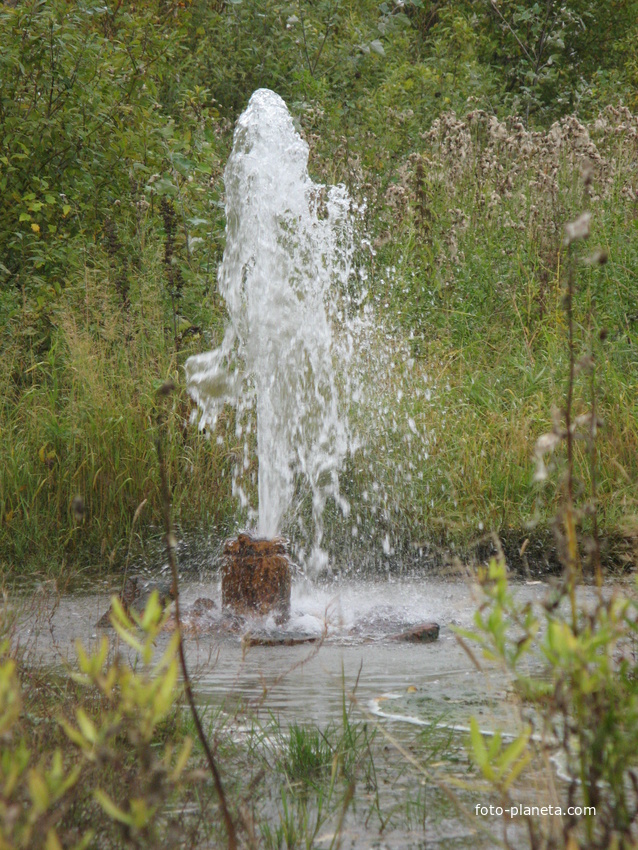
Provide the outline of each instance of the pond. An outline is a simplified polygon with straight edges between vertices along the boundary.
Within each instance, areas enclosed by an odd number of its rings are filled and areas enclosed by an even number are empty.
[[[493,846],[493,831],[503,829],[503,818],[476,818],[473,806],[494,802],[487,791],[453,789],[456,807],[436,779],[440,772],[464,782],[469,770],[466,748],[471,715],[488,735],[498,728],[513,736],[522,729],[520,704],[503,672],[482,662],[479,671],[456,639],[453,627],[471,628],[480,592],[469,580],[425,577],[293,585],[290,622],[283,628],[268,620],[247,622],[248,633],[317,637],[317,642],[286,646],[249,646],[244,635],[218,632],[186,637],[187,658],[198,699],[240,744],[250,739],[250,747],[282,748],[290,726],[301,725],[329,732],[343,723],[344,707],[352,721],[374,731],[375,765],[382,791],[363,795],[342,825],[344,846],[368,847]],[[113,631],[95,628],[110,602],[106,593],[63,596],[50,610],[24,619],[19,637],[43,663],[74,664],[78,639],[89,648],[108,633],[115,651],[125,651]],[[185,611],[197,598],[208,597],[221,607],[221,587],[217,579],[185,583],[180,594]],[[429,643],[408,643],[391,638],[411,625],[434,620],[441,625],[439,640]],[[541,581],[514,585],[518,599],[540,602],[547,588]],[[533,772],[535,788],[523,788],[525,805],[544,799],[541,790],[546,784],[541,771]],[[274,793],[265,810],[274,819],[281,817],[279,792]],[[381,806],[390,813],[387,830],[369,814]],[[326,824],[325,841],[315,834],[312,846],[329,846],[334,835]],[[507,824],[510,836],[518,835],[524,847],[522,823]],[[580,588],[583,604],[594,594],[586,588]],[[551,768],[557,782],[561,771]],[[406,760],[414,756],[416,767]],[[466,812],[459,817],[459,804]]]
[[[362,708],[388,701],[388,696],[411,694],[407,702],[420,705],[431,716],[444,716],[447,723],[465,723],[470,713],[488,714],[496,712],[501,723],[508,717],[502,705],[507,685],[498,671],[478,671],[455,638],[453,627],[471,628],[479,592],[469,581],[426,578],[417,580],[386,579],[313,586],[302,582],[293,586],[290,621],[283,630],[269,620],[249,621],[239,635],[215,631],[186,638],[187,658],[195,678],[200,699],[217,703],[233,697],[277,715],[283,722],[301,719],[324,725],[341,715],[344,691],[349,695],[356,688],[356,700]],[[28,642],[41,661],[74,663],[78,639],[89,649],[106,633],[117,639],[113,631],[96,628],[96,623],[109,607],[108,593],[62,596],[49,615],[25,619],[20,640]],[[187,609],[197,598],[206,597],[221,605],[220,584],[218,580],[186,583],[181,589],[182,608]],[[441,627],[439,639],[431,643],[409,643],[391,638],[415,624],[436,621]],[[316,642],[290,646],[246,646],[243,633],[316,637]],[[545,589],[541,582],[518,585],[517,592],[525,600],[541,599]],[[398,706],[393,704],[392,713],[397,714]]]

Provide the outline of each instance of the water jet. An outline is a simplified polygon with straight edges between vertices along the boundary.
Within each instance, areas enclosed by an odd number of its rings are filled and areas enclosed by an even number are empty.
[[[251,528],[225,544],[222,561],[222,606],[242,617],[274,614],[280,625],[286,621],[290,612],[291,566],[281,535],[296,521],[295,559],[306,576],[312,579],[329,567],[329,557],[323,547],[323,513],[330,499],[347,518],[351,507],[340,491],[339,474],[346,456],[360,445],[349,421],[350,408],[365,396],[364,384],[378,388],[376,378],[361,379],[360,365],[365,359],[367,326],[352,292],[352,262],[354,250],[353,204],[345,187],[315,184],[308,174],[309,147],[301,137],[283,100],[273,92],[262,88],[254,93],[236,125],[232,149],[224,174],[226,197],[226,242],[217,285],[228,310],[228,324],[219,348],[189,358],[185,365],[188,389],[199,409],[199,425],[212,435],[224,405],[231,405],[236,413],[224,421],[235,423],[235,438],[243,441],[243,450],[233,471],[232,487]],[[250,457],[257,453],[256,481]],[[439,635],[434,627],[427,635]]]
[[[283,618],[289,605],[290,571],[284,576],[280,536],[299,487],[308,495],[311,506],[310,540],[296,552],[303,568],[313,575],[326,566],[328,558],[322,547],[324,506],[331,497],[345,515],[350,508],[339,492],[339,469],[353,442],[346,417],[348,356],[333,326],[350,273],[353,240],[349,197],[343,186],[326,187],[313,182],[307,172],[309,148],[297,131],[283,99],[270,90],[256,90],[236,126],[233,148],[225,170],[226,206],[226,244],[217,282],[228,309],[229,321],[222,343],[216,350],[189,358],[185,367],[189,391],[200,409],[200,427],[213,431],[221,409],[228,403],[236,408],[236,436],[244,439],[244,456],[233,472],[233,489],[257,536],[242,534],[225,546],[223,576],[225,603],[238,611],[276,609]],[[249,456],[257,448],[257,508],[251,502],[251,480],[246,481]],[[272,590],[264,592],[264,576],[274,577],[274,563],[279,571]],[[254,587],[248,573],[262,576]]]

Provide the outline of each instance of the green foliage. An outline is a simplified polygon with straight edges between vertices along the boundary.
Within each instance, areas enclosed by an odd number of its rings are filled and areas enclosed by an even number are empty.
[[[552,473],[558,468],[558,510],[555,521],[555,533],[564,576],[543,601],[542,615],[530,602],[521,604],[509,587],[505,562],[494,560],[478,573],[484,600],[475,615],[475,632],[461,631],[458,636],[479,643],[486,659],[500,663],[513,678],[524,703],[535,708],[536,748],[566,765],[568,788],[562,808],[578,806],[563,823],[561,840],[564,846],[577,846],[584,835],[587,847],[634,847],[638,808],[635,775],[637,765],[638,671],[633,650],[638,620],[637,596],[620,592],[604,593],[598,528],[597,451],[598,417],[597,350],[593,330],[593,308],[590,300],[586,320],[575,323],[576,305],[586,295],[577,266],[578,249],[590,235],[591,215],[588,210],[565,226],[563,244],[566,251],[563,294],[567,378],[563,405],[554,411],[552,432],[541,435],[536,443],[537,481],[549,479],[544,457],[566,451],[563,465],[553,464]],[[474,720],[471,729],[472,756],[493,789],[509,802],[510,786],[532,759],[530,725],[503,751],[499,732],[487,746]],[[585,562],[597,579],[595,600],[578,599],[583,570],[581,549],[587,554]],[[579,439],[586,443],[589,478],[586,486],[577,479],[576,444]],[[540,651],[545,663],[540,674],[530,673],[531,661]],[[584,171],[584,202],[588,204],[592,180],[591,172]],[[588,260],[590,268],[606,263],[606,256],[596,251]],[[580,397],[579,374],[586,376],[587,399]]]
[[[281,743],[285,756],[280,763],[280,768],[284,770],[289,782],[320,786],[327,781],[332,785],[339,775],[349,781],[355,777],[368,757],[370,740],[374,737],[369,735],[366,725],[352,720],[347,712],[345,718],[345,726],[330,725],[324,730],[305,725],[292,724],[287,731],[287,735]]]
[[[471,717],[470,737],[473,759],[483,774],[486,780],[502,795],[506,794],[512,785],[532,759],[531,755],[527,750],[531,732],[529,727],[512,742],[504,748],[500,732],[494,733],[487,744],[475,718]]]
[[[81,772],[78,767],[69,768],[64,766],[61,751],[56,751],[49,765],[37,764],[24,739],[16,732],[21,709],[21,697],[15,661],[7,656],[8,647],[5,642],[0,648],[0,739],[3,745],[0,760],[0,840],[2,848],[28,848],[45,847],[49,850],[58,850],[60,845],[54,826],[50,821],[50,812],[76,788]],[[87,847],[93,833],[88,833],[80,842],[74,845],[74,850]]]
[[[193,6],[193,19],[208,38],[198,44],[196,61],[201,63],[220,103],[226,109],[236,113],[245,107],[247,98],[253,90],[262,87],[272,88],[301,109],[327,99],[339,102],[347,98],[363,74],[374,75],[385,52],[381,38],[384,19],[376,3],[369,0],[354,5],[337,0],[282,2],[278,0],[259,0],[255,2],[229,3],[205,24],[205,4]]]
[[[154,591],[143,613],[130,619],[117,599],[113,599],[113,624],[123,643],[139,658],[140,668],[135,670],[119,657],[109,662],[109,644],[105,637],[96,651],[90,654],[78,646],[79,673],[74,676],[83,688],[96,690],[102,709],[95,717],[81,706],[76,709],[74,719],[60,717],[58,722],[76,752],[70,753],[68,747],[56,747],[46,761],[29,748],[28,739],[20,727],[22,705],[16,663],[8,654],[8,647],[3,645],[0,669],[0,734],[3,744],[0,766],[0,838],[3,847],[57,850],[63,846],[77,850],[90,846],[98,829],[113,832],[113,822],[129,846],[157,846],[159,831],[156,816],[182,785],[193,742],[186,736],[177,747],[161,741],[161,728],[173,711],[179,692],[177,684],[177,633],[157,660],[154,645],[167,618]],[[106,817],[93,817],[94,828],[86,829],[80,841],[61,840],[60,819],[71,807],[88,804],[91,797]],[[125,775],[127,781],[113,787],[111,773]],[[67,821],[62,827],[73,833]]]
[[[188,16],[177,6],[167,23],[168,10],[145,3],[134,6],[36,1],[3,5],[0,15],[0,34],[4,45],[0,62],[3,85],[0,95],[0,190],[9,201],[0,212],[0,248],[5,296],[18,291],[29,308],[31,331],[38,338],[42,332],[38,319],[50,320],[50,309],[96,243],[104,242],[114,264],[119,265],[117,286],[125,303],[131,275],[140,267],[140,228],[145,210],[157,195],[170,194],[179,202],[188,259],[202,232],[211,233],[211,197],[202,197],[217,163],[214,127],[216,112],[204,85],[174,89],[172,70],[184,53]],[[181,117],[176,129],[173,113]]]
[[[222,169],[230,147],[233,121],[257,86],[270,86],[284,96],[310,145],[312,172],[327,182],[345,182],[355,199],[366,202],[358,261],[380,324],[416,359],[411,386],[415,391],[428,378],[433,397],[403,399],[397,426],[376,443],[377,465],[362,456],[351,460],[343,485],[355,496],[393,474],[383,457],[403,459],[410,419],[428,431],[428,459],[411,449],[404,473],[390,483],[397,496],[379,515],[361,517],[405,546],[427,535],[442,544],[472,538],[480,524],[518,539],[529,521],[544,527],[554,505],[529,491],[531,446],[547,419],[547,404],[562,364],[556,274],[563,260],[557,223],[575,212],[574,174],[588,154],[573,118],[562,119],[555,159],[528,159],[514,120],[492,121],[517,109],[539,128],[573,108],[596,116],[599,108],[635,95],[636,0],[609,3],[425,2],[310,0],[128,4],[29,0],[0,9],[0,190],[6,202],[0,210],[0,428],[7,437],[0,446],[0,561],[11,572],[122,561],[130,545],[160,522],[150,429],[155,387],[169,376],[178,384],[187,355],[218,344],[225,311],[213,284],[224,241]],[[606,502],[603,519],[618,537],[635,500],[628,485],[636,469],[634,318],[632,269],[635,264],[632,119],[617,110],[586,126],[603,157],[600,232],[611,263],[587,285],[602,326],[609,328],[601,412],[610,425],[609,451],[603,449],[599,498]],[[190,406],[184,393],[172,408],[168,459],[180,527],[223,536],[236,521],[229,477],[238,452],[231,413],[209,443],[189,428]],[[83,523],[74,522],[69,506],[78,493],[88,506]]]
[[[539,626],[533,607],[529,603],[517,612],[517,616],[513,618],[508,613],[514,609],[514,600],[506,580],[506,571],[503,563],[491,560],[486,570],[480,572],[481,586],[485,596],[485,601],[476,612],[474,617],[476,632],[459,630],[458,634],[480,643],[485,657],[491,660],[504,659],[509,667],[515,667],[523,656],[528,652],[533,641],[537,634]]]
[[[5,264],[11,280],[20,275],[19,286],[34,287],[39,282],[59,290],[64,285],[65,247],[76,234],[94,237],[113,204],[130,195],[131,160],[144,158],[145,136],[135,132],[143,115],[151,114],[154,105],[152,77],[145,83],[145,70],[160,58],[161,49],[148,16],[133,19],[126,11],[117,20],[104,5],[30,2],[3,6],[0,21],[3,39],[2,70],[3,84],[0,110],[2,149],[2,190],[12,201],[4,207],[0,228]]]
[[[583,58],[578,50],[581,34],[597,24],[596,11],[601,5],[593,2],[561,4],[552,2],[533,4],[507,1],[491,3],[491,19],[495,60],[505,69],[506,87],[514,92],[513,105],[516,112],[522,108],[527,116],[541,109],[563,111],[572,110],[579,95],[578,84],[581,71],[578,67]]]
[[[584,834],[588,848],[607,847],[612,834],[618,847],[632,847],[638,808],[633,781],[638,755],[638,672],[633,648],[638,627],[638,607],[635,596],[617,592],[599,597],[589,610],[582,610],[574,624],[562,604],[568,594],[565,587],[545,598],[540,633],[538,619],[532,615],[529,603],[522,606],[509,587],[504,565],[493,561],[479,577],[486,599],[476,615],[476,632],[462,635],[479,643],[486,658],[500,661],[513,676],[526,705],[534,706],[535,741],[531,743],[529,727],[504,750],[499,734],[486,744],[474,721],[472,725],[471,755],[494,790],[507,800],[511,783],[530,762],[534,750],[539,749],[565,765],[569,779],[566,806],[595,807],[596,817],[585,813],[565,821],[563,839],[568,847],[571,835],[576,842]],[[527,662],[538,647],[546,663],[543,670],[531,675]],[[504,637],[502,623],[507,623],[508,634]]]
[[[478,2],[445,2],[429,3],[412,1],[405,4],[419,36],[421,55],[443,42],[454,50],[460,47],[462,60],[467,63],[476,57],[478,68],[490,67],[492,90],[482,90],[496,99],[500,108],[510,112],[522,114],[538,123],[580,108],[589,111],[593,104],[600,104],[601,93],[627,96],[631,90],[632,58],[626,39],[628,31],[635,40],[638,14],[636,1],[615,0],[606,4],[590,0],[527,2],[519,0],[482,0]],[[455,38],[462,32],[466,34],[464,40]]]
[[[330,724],[324,729],[305,724],[293,724],[286,730],[275,727],[276,748],[282,752],[275,757],[274,768],[285,777],[285,783],[279,791],[277,803],[277,820],[264,822],[260,829],[265,848],[311,846],[332,816],[341,809],[343,817],[352,800],[356,783],[364,782],[370,789],[377,783],[371,746],[375,736],[368,732],[367,724],[353,721],[350,709],[345,706],[345,692],[342,724]],[[335,835],[340,834],[341,818]]]
[[[287,754],[287,763],[286,772],[291,782],[303,781],[307,782],[331,769],[333,761],[333,751],[328,735],[321,732],[317,729],[293,724],[288,731]]]
[[[51,551],[86,565],[123,562],[131,542],[131,532],[148,529],[161,515],[152,427],[156,417],[155,391],[168,376],[179,382],[179,365],[187,355],[208,344],[195,325],[177,330],[177,353],[169,300],[158,299],[158,283],[164,276],[159,244],[146,250],[145,267],[128,289],[129,308],[124,308],[114,283],[117,272],[106,257],[94,254],[96,269],[84,268],[84,280],[73,279],[59,299],[48,351],[39,354],[24,345],[18,333],[4,336],[6,358],[0,367],[2,388],[0,410],[3,432],[13,436],[1,445],[0,502],[3,520],[0,529],[4,559],[14,576],[30,570],[47,569]],[[229,463],[228,446],[210,445],[187,427],[192,406],[182,393],[171,402],[168,418],[171,428],[167,452],[171,480],[190,481],[188,499],[175,495],[176,519],[187,527],[196,514],[204,525],[230,526],[230,481],[222,475]],[[177,320],[194,310],[192,292],[185,283]],[[86,510],[80,522],[74,518],[71,503],[81,493]],[[216,315],[208,309],[205,324],[215,325]],[[43,541],[51,548],[45,555]]]

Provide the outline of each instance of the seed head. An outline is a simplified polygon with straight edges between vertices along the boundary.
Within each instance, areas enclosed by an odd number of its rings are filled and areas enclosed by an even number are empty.
[[[173,381],[169,379],[170,380],[165,381],[157,391],[157,395],[161,397],[165,397],[169,395],[174,391],[176,387]]]
[[[565,246],[569,246],[575,241],[588,238],[590,233],[590,228],[591,214],[585,211],[579,218],[572,222],[568,223],[565,227],[565,238],[564,242]]]
[[[73,498],[71,506],[74,518],[77,523],[79,523],[83,521],[85,514],[85,506],[84,501],[81,495],[77,494]]]
[[[601,249],[598,249],[588,258],[584,261],[586,265],[593,266],[599,265],[600,266],[605,265],[608,261],[608,256],[607,252]]]

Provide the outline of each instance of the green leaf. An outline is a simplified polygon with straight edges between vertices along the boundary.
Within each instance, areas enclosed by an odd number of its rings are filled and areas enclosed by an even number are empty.
[[[171,774],[171,779],[174,781],[178,781],[182,773],[186,766],[192,752],[193,742],[189,736],[185,738],[181,751],[177,759]]]
[[[125,812],[117,806],[109,796],[102,789],[94,789],[93,796],[108,816],[117,821],[131,827],[135,826],[133,817]]]
[[[518,759],[528,745],[531,733],[531,730],[528,726],[525,731],[513,742],[504,750],[499,759],[499,765],[504,771]]]
[[[141,628],[147,632],[151,629],[151,627],[159,622],[163,613],[163,609],[159,597],[159,592],[155,589],[151,594],[144,609],[140,623]]]
[[[478,766],[484,771],[489,766],[488,761],[488,753],[481,733],[475,717],[473,715],[470,720],[470,737],[474,759]]]
[[[156,716],[161,717],[165,716],[171,708],[173,701],[175,687],[177,680],[177,662],[174,660],[162,677],[159,689],[156,695],[154,706]]]
[[[170,195],[174,196],[177,195],[179,190],[171,180],[167,178],[160,178],[153,184],[152,188],[158,195]]]
[[[60,842],[54,829],[52,827],[47,834],[45,846],[45,850],[64,850]]]
[[[86,850],[91,844],[93,840],[94,836],[94,830],[88,830],[80,841],[73,846],[70,850]]]
[[[504,790],[508,790],[511,785],[518,777],[524,769],[532,760],[532,753],[527,753],[512,769],[509,773],[503,785]]]
[[[139,829],[144,828],[152,818],[155,812],[156,807],[148,805],[145,799],[141,798],[133,798],[130,802],[131,812],[133,820],[134,826]]]
[[[86,740],[92,744],[96,743],[97,737],[97,729],[84,710],[80,708],[77,710],[76,715],[79,727]]]
[[[35,807],[41,813],[46,811],[50,802],[50,797],[46,782],[43,776],[37,770],[33,769],[29,771],[28,780],[29,792]]]

